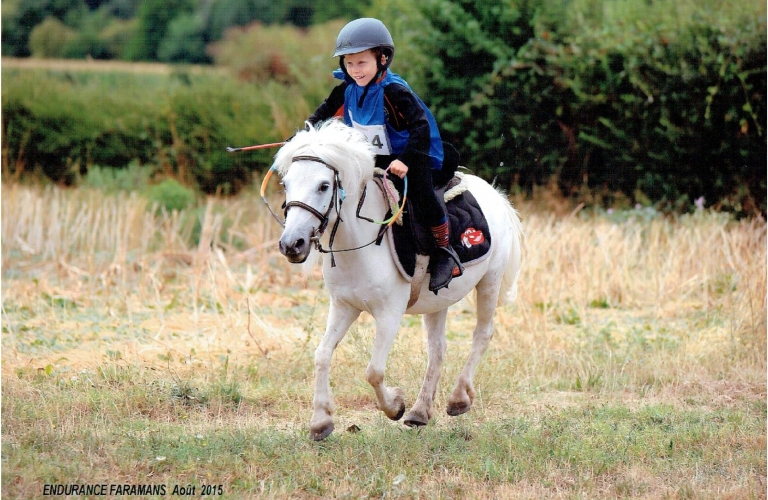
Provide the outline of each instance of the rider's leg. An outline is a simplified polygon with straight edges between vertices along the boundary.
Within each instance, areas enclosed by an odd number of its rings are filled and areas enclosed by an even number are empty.
[[[450,226],[444,201],[438,199],[434,192],[432,180],[432,169],[427,156],[424,161],[412,162],[408,167],[409,194],[414,206],[414,216],[421,225],[430,228],[434,239],[435,249],[430,260],[430,281],[429,290],[436,293],[442,288],[447,287],[453,277],[462,275],[463,271],[459,258],[450,245]]]

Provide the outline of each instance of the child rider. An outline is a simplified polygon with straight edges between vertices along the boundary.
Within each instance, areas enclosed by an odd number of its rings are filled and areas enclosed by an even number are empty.
[[[454,268],[458,268],[458,277],[464,271],[459,259],[449,243],[449,223],[444,203],[433,192],[432,170],[441,170],[444,156],[443,145],[435,119],[427,107],[400,76],[388,70],[394,56],[394,43],[386,26],[378,19],[362,18],[349,23],[338,34],[334,56],[339,57],[341,70],[334,71],[334,76],[342,81],[307,120],[313,125],[333,117],[343,118],[346,124],[362,132],[378,150],[376,164],[382,168],[390,167],[390,172],[401,178],[408,174],[409,196],[415,210],[414,216],[421,225],[430,228],[435,241],[435,250],[430,260],[430,278],[429,289],[435,293],[448,285],[454,275]]]

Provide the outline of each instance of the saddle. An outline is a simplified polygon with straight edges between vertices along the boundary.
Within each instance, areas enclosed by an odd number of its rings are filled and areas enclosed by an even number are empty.
[[[458,154],[450,144],[444,142],[446,156],[442,170],[435,172],[434,182],[436,186],[435,192],[439,200],[444,200],[450,227],[450,243],[465,268],[478,263],[487,258],[491,245],[491,236],[487,221],[473,194],[468,191],[464,174],[458,171]],[[393,254],[397,256],[396,262],[403,277],[410,282],[413,278],[417,267],[417,256],[422,255],[430,255],[434,248],[434,239],[429,228],[421,226],[412,216],[413,210],[411,200],[407,198],[405,210],[402,215],[402,223],[392,225],[392,236],[389,240]],[[395,183],[402,197],[401,184]]]
[[[484,215],[474,196],[467,189],[462,174],[458,172],[447,185],[435,190],[440,199],[445,199],[450,228],[450,243],[465,268],[469,267],[487,258],[491,243],[490,231]],[[409,281],[413,278],[416,269],[417,255],[429,255],[434,247],[434,240],[430,229],[416,223],[410,201],[406,200],[406,208],[403,212],[403,224],[393,224],[391,241],[393,255],[397,255],[398,268],[405,279]]]

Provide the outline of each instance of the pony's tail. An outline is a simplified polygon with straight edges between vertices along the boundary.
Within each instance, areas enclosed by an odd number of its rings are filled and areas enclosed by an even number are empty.
[[[518,212],[508,200],[505,195],[504,198],[507,202],[505,206],[509,220],[513,227],[513,240],[508,262],[503,275],[498,298],[497,306],[501,306],[513,303],[516,300],[518,292],[518,279],[521,265],[523,232],[522,225]]]

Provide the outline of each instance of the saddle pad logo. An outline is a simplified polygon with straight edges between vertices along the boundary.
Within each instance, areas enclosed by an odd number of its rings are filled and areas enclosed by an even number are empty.
[[[482,232],[474,228],[468,228],[461,234],[461,240],[463,244],[466,248],[482,244],[486,240]]]

